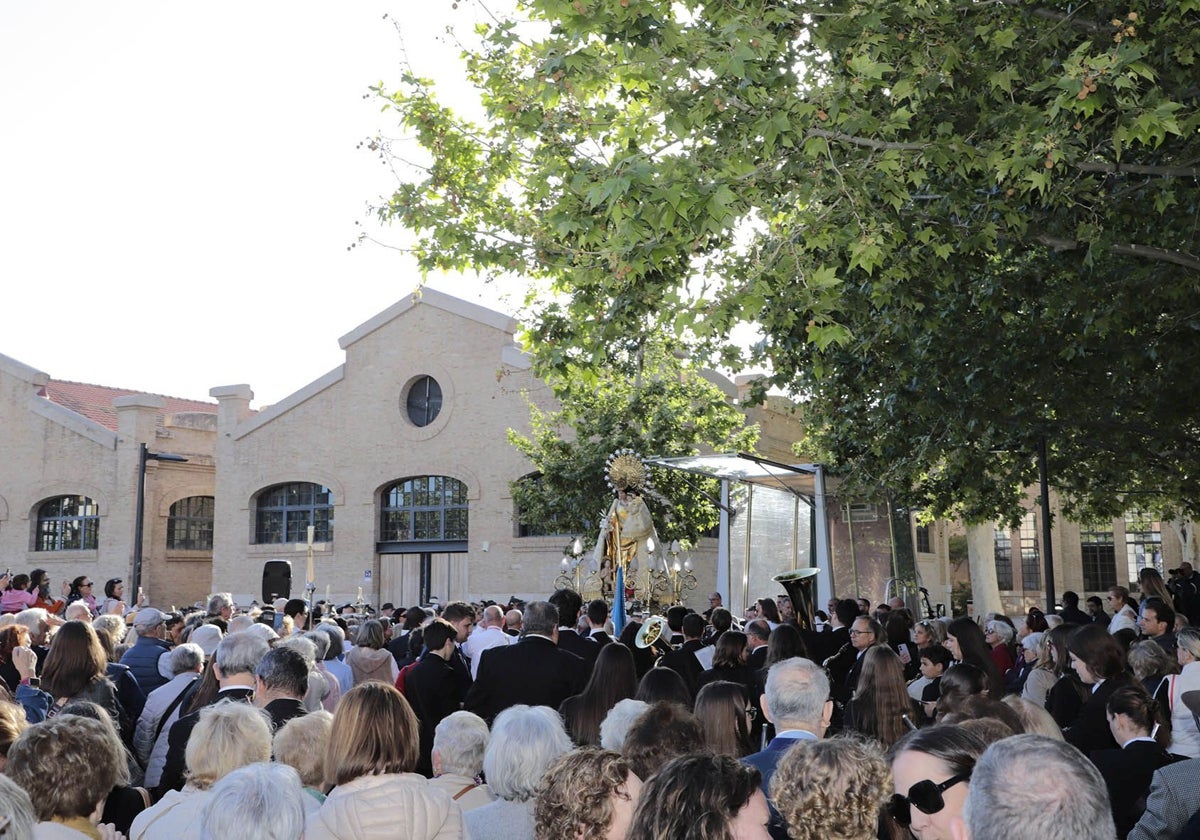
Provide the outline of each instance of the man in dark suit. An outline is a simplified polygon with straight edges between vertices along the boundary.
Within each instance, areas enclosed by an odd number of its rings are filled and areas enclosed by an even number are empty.
[[[594,600],[588,604],[586,614],[590,630],[589,638],[602,647],[613,642],[612,638],[605,630],[605,626],[608,616],[608,604],[602,600]]]
[[[832,683],[832,697],[844,705],[851,697],[855,691],[862,668],[864,652],[872,646],[883,643],[884,637],[881,625],[871,617],[859,616],[849,628],[850,643],[825,663]]]
[[[252,703],[257,668],[270,649],[264,636],[245,632],[227,635],[217,646],[212,667],[219,684],[219,691],[212,703],[228,700]],[[186,766],[185,754],[188,741],[199,718],[199,709],[180,716],[168,732],[168,751],[160,782],[154,792],[156,801],[170,790],[180,790],[184,786]]]
[[[1063,606],[1058,612],[1064,623],[1081,625],[1081,626],[1092,622],[1091,616],[1079,609],[1079,595],[1072,591],[1065,591],[1062,596]]]
[[[686,640],[684,636],[682,626],[684,617],[688,614],[687,608],[681,605],[676,605],[667,609],[665,617],[670,631],[668,640],[671,645],[677,648],[681,646]]]
[[[820,666],[810,660],[797,657],[774,664],[768,673],[765,690],[761,699],[764,717],[775,726],[776,734],[764,750],[742,758],[743,762],[758,769],[762,775],[762,791],[769,797],[770,782],[783,754],[799,740],[820,740],[830,723],[833,705],[829,697],[829,680]],[[787,838],[786,827],[772,802],[769,828],[772,838]]]
[[[524,614],[525,634],[517,644],[484,650],[476,679],[467,695],[465,708],[483,717],[489,724],[500,711],[517,704],[544,705],[556,710],[566,698],[580,692],[584,684],[585,664],[581,658],[559,647],[559,616],[557,608],[549,602],[529,602]]]
[[[771,631],[769,624],[766,619],[758,618],[747,623],[745,627],[747,638],[747,648],[749,652],[746,665],[756,671],[766,666],[769,639]]]
[[[277,731],[289,721],[307,713],[302,701],[308,689],[309,669],[300,653],[280,643],[264,656],[255,671],[255,705],[267,712],[271,719],[272,731]]]
[[[432,752],[435,729],[443,719],[460,708],[455,673],[449,661],[453,655],[457,632],[454,626],[438,618],[424,629],[424,641],[427,651],[419,663],[406,676],[404,692],[420,724],[420,752],[416,772],[432,777]]]
[[[1139,624],[1144,638],[1154,640],[1172,660],[1176,658],[1177,642],[1174,630],[1176,617],[1173,607],[1162,599],[1155,597],[1147,597],[1142,605]]]
[[[676,671],[683,679],[694,699],[698,689],[699,680],[704,670],[703,666],[695,654],[704,647],[701,640],[706,624],[702,615],[690,613],[682,620],[683,645],[677,650],[673,650],[663,655],[659,665]]]
[[[557,608],[559,614],[558,643],[559,647],[580,657],[584,662],[585,673],[584,680],[588,678],[599,654],[600,647],[579,634],[576,628],[583,605],[581,596],[572,589],[562,589],[557,591],[549,598],[549,602]]]
[[[454,626],[457,632],[455,651],[448,661],[455,672],[460,699],[464,699],[472,683],[472,673],[470,664],[461,647],[469,638],[476,621],[474,609],[470,604],[462,601],[454,601],[447,604],[443,609],[440,617]]]
[[[830,617],[830,629],[821,635],[821,648],[810,658],[819,663],[839,652],[846,645],[850,642],[849,630],[850,626],[859,615],[857,602],[852,599],[843,599],[836,602],[835,607]]]

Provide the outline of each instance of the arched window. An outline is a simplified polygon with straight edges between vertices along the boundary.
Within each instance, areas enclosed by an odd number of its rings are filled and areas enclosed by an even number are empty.
[[[255,543],[260,544],[302,543],[307,541],[307,528],[311,525],[315,527],[314,542],[331,542],[333,537],[333,511],[332,492],[326,487],[313,483],[297,482],[272,486],[258,496]]]
[[[213,547],[214,509],[214,496],[193,496],[177,501],[170,506],[167,528],[167,548],[177,550],[211,551]]]
[[[463,482],[445,476],[422,476],[403,480],[383,489],[382,500],[381,541],[389,543],[422,542],[466,542],[468,534],[468,508],[467,487]]]
[[[38,507],[35,551],[94,550],[98,549],[99,516],[97,503],[85,496],[62,496],[44,502]]]

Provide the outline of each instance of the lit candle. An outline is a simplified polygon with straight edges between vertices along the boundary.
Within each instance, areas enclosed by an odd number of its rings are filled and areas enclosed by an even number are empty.
[[[646,541],[646,547],[649,554],[654,554],[655,550],[655,544],[653,538],[648,538]]]

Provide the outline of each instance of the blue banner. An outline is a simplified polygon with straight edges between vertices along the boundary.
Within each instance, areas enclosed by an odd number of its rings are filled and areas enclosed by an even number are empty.
[[[612,619],[614,628],[613,638],[619,638],[626,622],[625,584],[623,570],[623,564],[618,563],[616,573],[614,602],[612,612]]]

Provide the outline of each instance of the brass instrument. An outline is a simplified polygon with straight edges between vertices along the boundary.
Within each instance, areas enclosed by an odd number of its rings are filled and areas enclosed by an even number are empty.
[[[799,627],[803,630],[815,630],[815,619],[816,587],[819,568],[802,568],[777,575],[771,580],[782,585],[792,601]]]
[[[670,630],[667,621],[664,617],[655,615],[647,619],[638,631],[635,637],[635,645],[640,648],[652,648],[661,655],[674,650],[669,641]]]

